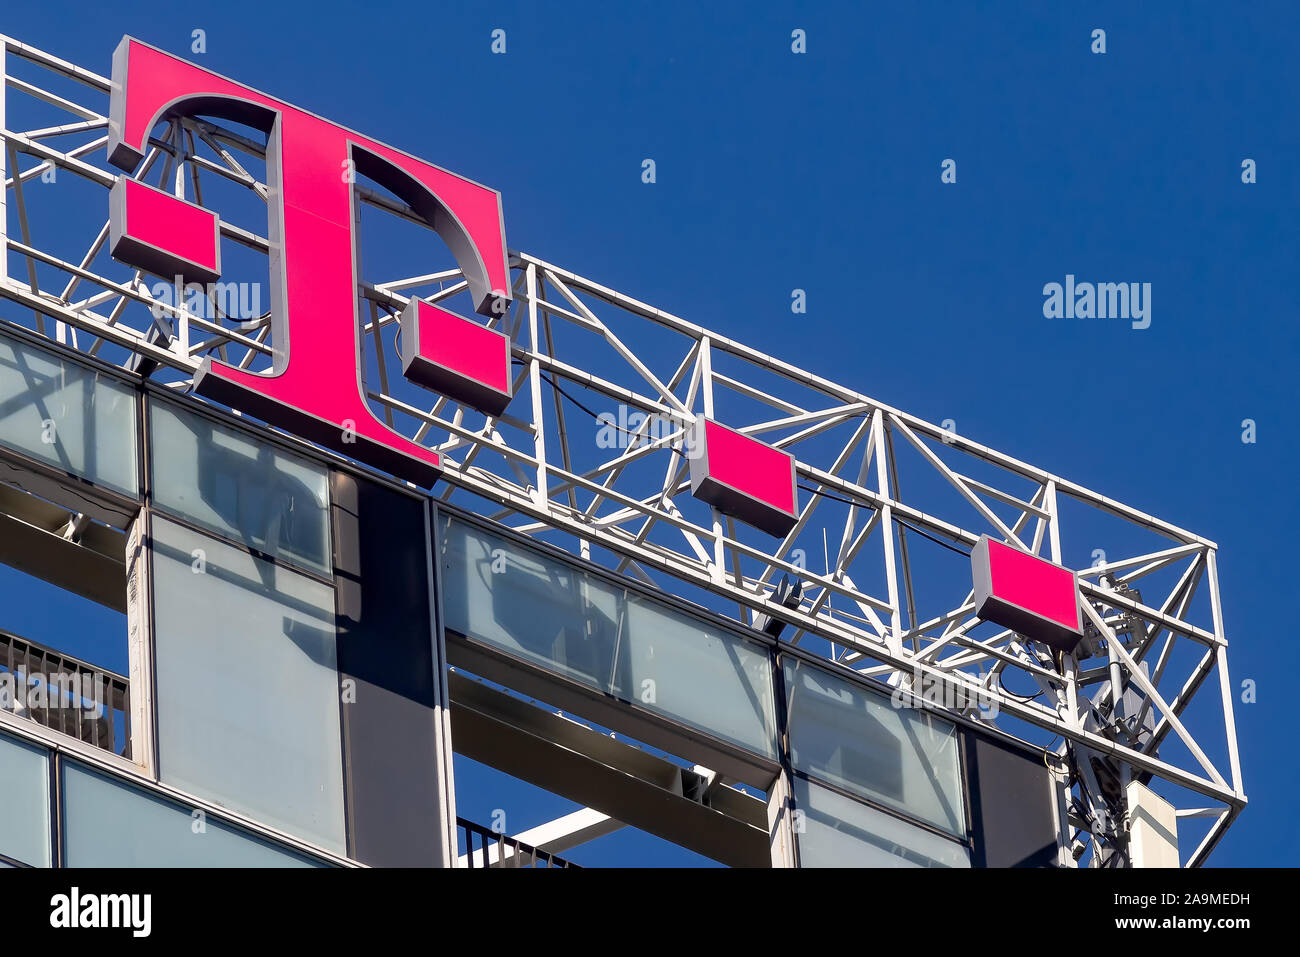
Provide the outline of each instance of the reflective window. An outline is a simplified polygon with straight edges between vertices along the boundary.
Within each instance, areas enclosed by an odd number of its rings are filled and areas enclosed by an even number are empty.
[[[776,756],[774,707],[771,686],[771,660],[766,649],[660,604],[635,592],[626,592],[623,656],[626,660],[633,700],[666,716],[691,723],[723,739],[743,745],[768,756]]]
[[[609,693],[769,757],[775,755],[775,723],[769,657],[764,647],[577,569],[561,561],[445,515],[442,526],[443,604],[447,627],[604,692]]]
[[[134,497],[138,496],[137,465],[137,410],[135,390],[108,375],[59,358],[47,352],[0,335],[0,444],[96,484]]]
[[[49,754],[47,750],[0,734],[0,775],[4,796],[0,803],[0,854],[32,866],[47,867],[51,865],[50,834]]]
[[[893,706],[889,694],[873,692],[852,681],[802,661],[787,659],[783,665],[788,699],[789,738],[793,767],[964,838],[965,825],[956,728],[953,724],[923,710]]]
[[[164,402],[150,402],[151,464],[155,505],[194,523],[280,559],[328,573],[331,567],[327,469],[203,417]]]
[[[340,731],[340,696],[336,665],[334,593],[328,586],[155,516],[153,521],[156,690],[161,778],[167,783],[243,813],[256,820],[340,853],[345,848]]]
[[[128,784],[115,777],[65,759],[62,765],[63,805],[63,847],[65,867],[318,867],[326,865],[208,816],[196,818],[192,809]]]
[[[618,592],[599,581],[590,581],[566,565],[460,522],[445,520],[443,525],[444,611],[448,627],[538,663],[585,684],[607,691],[623,691],[613,666],[618,629]]]
[[[796,829],[801,867],[970,867],[969,851],[965,846],[796,776],[791,783],[797,812]]]

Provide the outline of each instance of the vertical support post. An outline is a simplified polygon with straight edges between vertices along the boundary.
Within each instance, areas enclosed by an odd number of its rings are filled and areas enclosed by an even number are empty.
[[[899,542],[899,550],[904,580],[904,589],[908,607],[908,628],[914,628],[918,621],[915,603],[915,596],[911,573],[906,531],[901,525],[898,530]],[[885,431],[886,444],[883,450],[877,450],[876,455],[887,454],[890,480],[895,494],[900,502],[902,498],[892,437],[892,432]],[[915,654],[919,646],[919,635],[911,640],[911,650]],[[859,476],[859,484],[863,484],[863,477]],[[850,509],[851,514],[857,510]],[[844,547],[842,543],[841,553]]]
[[[714,397],[711,364],[711,342],[708,336],[703,336],[700,341],[699,359],[705,415],[710,418],[714,418]]]
[[[537,468],[534,501],[538,507],[545,508],[548,500],[547,488],[546,450],[540,364],[541,344],[537,299],[537,268],[535,263],[528,263],[526,277],[529,316],[530,346],[532,357],[530,364],[531,391],[534,435],[534,452]]]
[[[1090,750],[1081,746],[1069,747],[1068,742],[1062,745],[1066,755],[1073,759],[1078,770],[1087,783],[1095,825],[1105,831],[1113,832],[1114,824],[1105,803],[1100,797],[1101,791],[1092,769]],[[1075,654],[1062,654],[1061,660],[1066,689],[1066,719],[1074,728],[1081,728],[1083,723],[1080,714],[1077,677],[1078,665]],[[1052,561],[1060,565],[1062,558],[1056,481],[1048,480],[1043,505],[1050,515],[1049,534]],[[1094,853],[1090,866],[1097,867],[1101,865],[1100,843],[1095,839],[1099,836],[1094,833]]]
[[[773,654],[769,657],[775,701],[775,714],[777,726],[778,757],[781,769],[767,791],[767,817],[771,868],[797,868],[796,833],[803,832],[803,819],[806,809],[795,810],[791,786],[793,773],[790,751],[788,703],[789,697],[781,655]],[[796,826],[795,814],[800,817]]]
[[[12,144],[5,143],[4,150],[7,154],[9,164],[14,170],[13,182],[16,207],[22,239],[25,245],[32,246],[21,177],[21,168],[16,150]],[[34,261],[30,256],[25,256],[28,274],[28,284],[33,295],[39,295],[40,291]],[[44,314],[38,309],[34,309],[36,329],[39,335],[45,336]]]
[[[892,514],[892,507],[887,504],[882,506],[880,511],[889,602],[891,607],[890,633],[887,642],[890,649],[896,655],[902,655],[900,608]],[[891,499],[886,459],[886,445],[884,434],[883,413],[877,409],[873,414],[873,434],[877,476],[878,494],[887,501]]]
[[[177,290],[175,302],[182,305],[176,320],[177,336],[172,340],[171,349],[181,358],[189,358],[189,312],[184,282],[178,275],[177,280]],[[362,363],[362,374],[364,378],[364,363]]]
[[[1050,513],[1049,528],[1049,536],[1051,552],[1051,559],[1054,563],[1061,564],[1061,549],[1058,511],[1057,507],[1056,484],[1054,480],[1049,480],[1047,484],[1044,499],[1044,508]]]
[[[1058,506],[1055,480],[1049,480],[1044,487],[1043,507],[1049,515],[1049,536],[1051,560],[1057,564],[1061,564],[1061,549]],[[1081,727],[1076,678],[1077,668],[1077,660],[1073,654],[1062,654],[1062,672],[1066,680],[1067,715],[1066,720],[1074,727]]]
[[[794,845],[793,807],[788,773],[783,769],[777,776],[767,792],[767,815],[771,864],[772,868],[791,868],[796,867]]]
[[[1125,785],[1125,797],[1132,822],[1129,843],[1129,866],[1135,868],[1179,868],[1179,855],[1176,811],[1174,806],[1140,783],[1135,781]]]
[[[557,423],[557,432],[562,466],[568,472],[573,472],[571,449],[563,403],[559,392],[553,390],[552,394],[554,411]],[[556,349],[549,315],[539,308],[548,356],[553,359],[556,357]],[[580,555],[584,560],[591,560],[591,541],[584,536],[578,539]],[[575,489],[571,487],[567,493],[569,507],[575,515],[580,513]],[[544,276],[538,279],[536,294],[540,305],[546,301],[546,285]]]
[[[732,556],[732,581],[737,589],[743,590],[744,586],[742,573],[741,556],[739,550],[733,545],[731,550]],[[737,609],[737,620],[752,625],[753,619],[746,606],[743,602],[738,602]],[[729,515],[726,520],[727,532],[733,542],[737,540],[734,519]]]
[[[1068,774],[1058,769],[1051,769],[1053,788],[1053,812],[1058,834],[1058,850],[1057,859],[1059,868],[1077,868],[1077,863],[1073,855],[1069,817],[1069,807]]]
[[[1111,686],[1111,708],[1114,720],[1118,723],[1122,723],[1125,717],[1124,698],[1125,688],[1119,656],[1115,646],[1117,638],[1107,634],[1106,639]],[[1120,786],[1127,794],[1130,772],[1130,767],[1127,763],[1121,762],[1119,768]]]
[[[716,507],[711,507],[714,548],[713,565],[711,571],[711,579],[717,584],[723,584],[725,580],[725,563],[724,532],[721,514]]]
[[[439,791],[444,802],[442,812],[444,827],[441,836],[443,840],[442,867],[456,867],[458,841],[456,800],[451,719],[451,701],[449,692],[442,596],[441,556],[442,550],[440,514],[436,502],[430,500],[424,511],[427,525],[426,539],[430,544],[430,594],[433,616],[434,663],[437,670],[435,678],[437,735],[440,745],[436,769]]]
[[[132,761],[152,777],[155,767],[154,688],[151,563],[151,556],[148,509],[142,509],[128,530],[125,558],[127,577],[127,614],[130,703],[130,743]]]
[[[708,418],[714,418],[714,399],[711,366],[711,340],[706,336],[701,338],[699,358],[704,406],[704,415]],[[725,580],[725,564],[724,531],[720,511],[715,507],[711,507],[714,549],[713,566],[710,571],[710,577],[715,584],[722,584]],[[701,442],[705,438],[701,435],[692,436],[694,442]]]
[[[1233,700],[1233,692],[1226,659],[1226,647],[1219,646],[1215,651],[1228,747],[1233,789],[1238,796],[1244,796],[1244,790],[1236,736]],[[1224,630],[1217,571],[1217,558],[1215,549],[1206,549],[1206,558],[1213,624],[1216,637],[1226,641]]]

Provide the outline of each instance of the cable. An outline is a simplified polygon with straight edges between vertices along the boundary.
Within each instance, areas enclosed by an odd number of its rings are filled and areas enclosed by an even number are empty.
[[[849,499],[803,484],[799,484],[798,488],[808,492],[811,494],[823,497],[849,505],[853,507],[868,509],[875,511],[877,510],[875,506],[868,504],[855,502]]]
[[[597,422],[611,427],[618,431],[635,438],[646,438],[640,433],[625,429],[613,422],[607,413],[604,418],[599,414],[594,412],[557,383],[554,378],[543,370],[540,375],[559,393]],[[685,457],[685,453],[676,447],[668,446],[669,450]],[[514,359],[513,362],[522,365],[524,360]]]
[[[562,387],[549,373],[542,371],[541,375],[555,390],[596,421],[634,438],[643,437],[638,433],[624,428],[596,413]],[[970,552],[937,537],[901,519],[895,518],[896,522],[930,541],[965,557],[970,558]],[[799,482],[798,488],[815,495],[827,498],[853,507],[879,511],[874,505],[857,502]],[[670,451],[686,458],[686,453],[676,447],[669,446]],[[516,358],[511,362],[521,365],[525,364],[523,360]]]
[[[911,530],[925,538],[965,557],[969,557],[970,553],[948,542],[938,538],[915,526],[899,518],[894,518],[898,524]],[[864,503],[855,502],[849,499],[803,484],[799,484],[798,488],[813,494],[855,507],[879,511],[876,506]]]
[[[1043,751],[1043,761],[1045,766],[1051,772],[1065,774],[1069,769],[1069,765],[1068,761],[1064,756],[1058,755],[1051,749],[1051,742]],[[1053,757],[1058,759],[1061,763],[1060,767],[1053,767],[1048,758],[1049,754]]]
[[[899,523],[927,539],[965,557],[970,558],[970,552],[933,536],[921,529],[914,526],[909,523],[899,519]]]
[[[998,684],[999,688],[1003,693],[1024,703],[1028,703],[1040,697],[1043,693],[1042,689],[1033,695],[1027,697],[1010,691],[1005,685],[999,672],[998,679]]]
[[[940,539],[913,525],[899,518],[894,518],[898,524],[911,530],[925,538],[950,550],[969,558],[971,553]],[[803,484],[798,484],[799,488],[810,493],[855,507],[878,511],[876,506],[864,503],[855,502],[849,499]]]

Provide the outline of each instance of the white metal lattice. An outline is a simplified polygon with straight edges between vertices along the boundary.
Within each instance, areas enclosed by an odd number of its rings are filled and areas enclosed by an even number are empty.
[[[493,418],[424,393],[390,370],[399,314],[411,296],[451,303],[466,290],[456,267],[359,288],[370,401],[388,423],[442,454],[446,486],[434,493],[661,587],[691,586],[723,599],[748,624],[768,615],[786,624],[785,640],[816,645],[842,665],[918,691],[918,677],[997,706],[993,723],[1056,748],[1071,776],[1072,824],[1107,841],[1125,826],[1110,794],[1132,775],[1166,781],[1183,818],[1209,817],[1212,826],[1183,863],[1201,864],[1246,803],[1238,757],[1214,542],[522,252],[511,252],[513,308],[491,322],[512,333],[516,396],[504,415]],[[107,191],[120,175],[106,164],[109,79],[3,37],[0,177],[0,297],[11,302],[2,319],[182,391],[207,355],[256,371],[270,367],[270,317],[232,321],[217,303],[211,311],[155,303],[156,279],[113,262],[107,253]],[[969,566],[939,547],[967,551],[983,533],[1063,563],[1062,540],[1094,542],[1103,527],[1116,555],[1079,572],[1091,636],[1077,655],[1063,656],[974,618]],[[740,526],[692,498],[680,442],[699,411],[796,455],[801,509],[796,527],[781,542]],[[263,258],[270,244],[256,229],[236,226],[218,193],[265,201],[264,144],[200,118],[167,123],[136,174],[221,213],[223,240]],[[416,213],[376,188],[357,186],[366,206],[405,225],[425,225]],[[84,190],[86,216],[44,215],[42,190]],[[783,575],[804,584],[796,607],[785,607],[774,595]],[[1187,728],[1192,700],[1200,701],[1195,735]]]

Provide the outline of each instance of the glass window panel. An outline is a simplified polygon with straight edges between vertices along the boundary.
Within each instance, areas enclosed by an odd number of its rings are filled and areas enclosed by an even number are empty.
[[[767,649],[629,591],[627,603],[624,649],[634,700],[669,717],[690,723],[719,737],[772,757],[776,756],[775,727],[770,660]]]
[[[801,867],[933,867],[970,868],[969,850],[964,846],[796,776],[791,785],[800,824],[796,824]]]
[[[192,809],[75,762],[62,762],[63,795],[63,844],[66,867],[323,867],[328,865],[207,816],[201,829],[196,829]]]
[[[150,402],[153,496],[157,506],[213,531],[278,558],[328,573],[331,565],[327,469],[205,418],[162,402]]]
[[[789,704],[789,737],[793,766],[805,772],[958,835],[966,835],[956,726],[923,710],[893,707],[889,695],[871,691],[853,682],[802,661],[787,659],[784,666]]]
[[[42,350],[0,335],[0,444],[91,482],[133,497],[138,495],[136,440],[137,418],[135,390],[108,375],[62,359]]]
[[[602,582],[589,580],[564,564],[462,522],[443,523],[444,612],[448,627],[603,691],[622,691],[614,669],[620,609],[619,595]]]
[[[49,753],[45,748],[37,747],[5,735],[0,735],[0,781],[5,795],[0,801],[0,854],[32,866],[49,867],[51,863],[50,834]]]
[[[345,851],[334,595],[330,587],[155,516],[153,569],[160,770],[163,781],[334,851]]]
[[[447,516],[442,525],[443,608],[447,627],[606,693],[614,695],[767,756],[775,756],[775,725],[771,673],[766,648],[577,569],[562,561]]]

